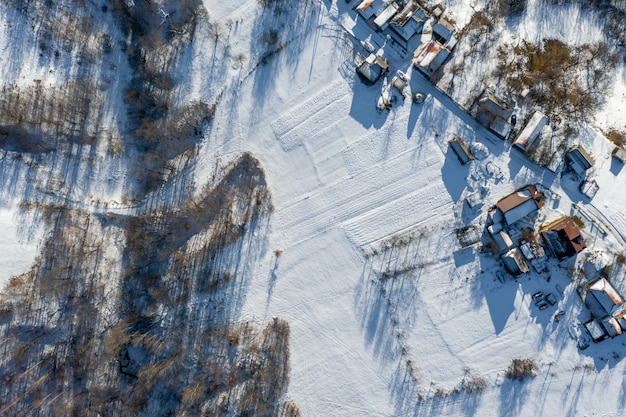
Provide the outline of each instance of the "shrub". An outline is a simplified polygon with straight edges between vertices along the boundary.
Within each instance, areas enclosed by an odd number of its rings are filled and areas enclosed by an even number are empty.
[[[618,130],[611,128],[605,134],[608,140],[609,140],[619,147],[626,147],[626,132]]]
[[[533,358],[529,358],[523,359],[517,358],[512,360],[512,362],[505,372],[505,376],[510,379],[514,379],[521,380],[527,377],[535,377],[538,371],[538,367],[535,362]]]

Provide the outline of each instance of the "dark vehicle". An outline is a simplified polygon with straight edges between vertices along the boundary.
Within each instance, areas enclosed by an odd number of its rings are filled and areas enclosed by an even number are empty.
[[[557,301],[554,295],[555,294],[550,293],[548,294],[547,294],[545,298],[547,302],[551,305],[555,305]]]

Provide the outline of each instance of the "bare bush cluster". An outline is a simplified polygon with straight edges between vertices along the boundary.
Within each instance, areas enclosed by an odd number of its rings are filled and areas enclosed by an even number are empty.
[[[505,376],[510,379],[522,380],[528,377],[535,377],[539,369],[535,362],[533,358],[515,358],[505,372]]]
[[[572,47],[554,39],[546,39],[537,45],[524,41],[515,46],[505,45],[498,48],[499,63],[493,75],[506,84],[509,94],[521,97],[524,91],[526,104],[542,108],[547,115],[558,115],[566,120],[588,120],[596,109],[603,103],[611,81],[611,72],[617,64],[617,57],[605,43],[585,44],[578,47]]]

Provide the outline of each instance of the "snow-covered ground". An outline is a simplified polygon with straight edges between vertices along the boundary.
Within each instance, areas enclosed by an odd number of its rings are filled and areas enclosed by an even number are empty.
[[[216,0],[204,0],[211,19],[230,23],[217,46],[205,32],[195,40],[194,53],[179,70],[184,96],[211,101],[224,90],[201,150],[195,174],[197,185],[215,176],[215,167],[249,150],[259,159],[266,173],[274,206],[264,258],[250,284],[240,320],[264,323],[276,315],[291,323],[291,374],[287,397],[296,403],[304,416],[388,416],[395,415],[456,416],[625,416],[625,335],[581,351],[570,334],[572,324],[586,313],[565,268],[552,265],[552,279],[538,274],[499,282],[495,273],[502,268],[498,258],[460,247],[453,230],[484,216],[484,209],[519,187],[537,182],[553,192],[546,206],[554,213],[574,214],[571,203],[578,203],[595,221],[626,235],[626,195],[615,191],[624,185],[626,171],[612,161],[608,142],[594,148],[596,180],[601,187],[591,206],[568,176],[562,177],[535,165],[474,121],[470,116],[419,74],[411,74],[411,90],[425,93],[426,101],[420,105],[398,99],[390,113],[379,113],[375,107],[381,87],[362,84],[354,73],[353,45],[344,28],[347,5],[325,1],[309,6],[312,17],[304,22],[306,30],[290,32],[282,50],[255,68],[254,60],[259,54],[257,23],[273,24],[262,18],[256,0],[249,0],[237,5]],[[0,206],[0,225],[3,231],[0,283],[11,275],[26,271],[36,252],[38,239],[21,237],[16,206]],[[456,134],[470,144],[483,144],[489,156],[463,167],[446,144]],[[534,358],[540,369],[536,377],[521,382],[505,379],[504,372],[514,358]],[[618,238],[597,236],[590,222],[584,230],[591,250],[623,251]],[[617,90],[597,122],[605,127],[622,119],[623,90]],[[535,291],[556,293],[559,305],[540,312],[530,298]],[[480,393],[453,392],[470,375],[485,378],[488,386]],[[463,199],[476,190],[485,194],[482,209],[469,210]],[[103,188],[95,199],[111,199],[112,193]],[[397,275],[384,283],[380,278],[384,270]],[[561,309],[567,313],[560,323],[552,318]],[[394,63],[394,69],[409,69],[408,61]],[[237,65],[233,57],[243,52],[246,61]],[[458,13],[457,22],[466,21],[471,14]],[[546,24],[560,16],[546,16]]]
[[[291,352],[292,373],[288,397],[297,403],[304,415],[501,415],[622,415],[626,406],[622,401],[624,363],[621,359],[625,341],[619,338],[579,351],[568,330],[584,309],[565,269],[549,281],[539,275],[499,283],[494,274],[501,267],[497,259],[460,248],[453,231],[467,216],[461,199],[475,190],[487,189],[484,208],[525,183],[542,183],[561,197],[550,202],[552,209],[570,215],[571,203],[583,200],[575,185],[555,175],[532,164],[481,127],[418,74],[412,74],[411,89],[427,93],[423,106],[399,101],[388,115],[374,110],[381,84],[368,88],[351,72],[351,44],[336,24],[339,5],[324,3],[320,23],[293,48],[287,47],[267,73],[276,79],[273,88],[258,92],[259,79],[251,77],[228,87],[238,92],[219,107],[199,165],[198,178],[211,176],[214,158],[249,150],[259,157],[267,173],[275,207],[266,258],[257,278],[251,282],[242,319],[262,322],[275,315],[285,318],[292,325]],[[600,190],[593,203],[615,223],[623,215],[612,185],[624,182],[624,171],[611,172],[607,149],[597,149],[597,172]],[[463,168],[444,142],[459,133],[466,141],[485,144],[491,155]],[[503,375],[512,358],[534,358],[541,368],[538,376],[526,382],[507,381]],[[540,290],[557,294],[556,285],[565,290],[557,308],[566,310],[566,319],[557,324],[552,318],[556,307],[540,312],[532,303],[531,294]],[[451,390],[462,383],[467,371],[487,379],[489,387],[481,394],[434,395],[436,389]],[[392,265],[416,267],[394,284],[377,284],[377,274]],[[412,237],[410,243],[398,249],[390,243],[394,237]],[[500,180],[489,174],[488,162],[505,174]],[[609,236],[606,242],[595,241],[596,248],[617,245]],[[224,15],[234,21],[240,18],[235,10]],[[206,2],[207,9],[219,7],[215,2]],[[411,365],[415,380],[409,376],[407,359]]]

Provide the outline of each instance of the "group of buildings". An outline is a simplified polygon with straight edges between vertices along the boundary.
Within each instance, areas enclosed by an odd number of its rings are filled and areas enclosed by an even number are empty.
[[[541,226],[535,231],[533,221],[522,221],[532,217],[544,206],[545,196],[536,185],[528,185],[502,198],[489,210],[486,230],[494,251],[500,255],[503,265],[511,275],[516,276],[530,272],[532,268],[537,272],[547,271],[547,258],[551,256],[561,262],[571,259],[587,247],[576,218],[564,216]],[[608,337],[614,337],[626,331],[626,304],[620,295],[605,276],[588,276],[589,281],[579,286],[578,291],[591,316],[584,325],[594,342],[599,342]],[[528,224],[533,227],[529,231]]]
[[[545,194],[539,191],[537,185],[529,185],[514,192],[498,201],[488,212],[487,230],[494,251],[500,254],[503,263],[508,272],[515,276],[531,271],[531,267],[538,272],[545,271],[547,257],[546,252],[561,261],[570,258],[584,249],[586,245],[579,229],[572,217],[562,217],[536,230],[532,228],[524,228],[520,226],[521,221],[533,215],[545,205]]]
[[[359,0],[354,8],[369,29],[385,42],[375,46],[367,39],[360,43],[371,53],[357,65],[357,74],[367,82],[376,83],[390,68],[383,49],[389,43],[406,58],[412,51],[412,65],[429,79],[450,55],[457,42],[454,24],[443,16],[444,9],[439,5],[428,9],[415,0]],[[532,268],[537,272],[547,271],[547,258],[551,256],[562,262],[574,257],[587,247],[575,218],[564,216],[535,229],[534,222],[523,222],[544,206],[545,196],[536,185],[529,185],[501,199],[488,211],[487,234],[494,251],[498,253],[506,270],[514,276],[530,272]],[[491,91],[486,91],[471,110],[476,120],[501,138],[511,140],[513,146],[528,156],[544,141],[550,140],[558,126],[558,120],[552,120],[540,111],[534,111],[516,128],[518,121],[512,105],[499,98]],[[579,291],[593,318],[584,324],[595,342],[611,337],[626,331],[626,303],[604,276],[584,285]],[[564,165],[564,170],[580,178],[580,191],[590,199],[595,196],[598,186],[589,174],[593,171],[594,160],[582,146],[578,145],[563,152],[545,166],[555,172]],[[474,160],[474,155],[460,137],[456,136],[447,143],[463,165]],[[405,94],[407,79],[395,76],[392,85]],[[626,150],[617,147],[611,156],[622,163],[626,162]],[[459,238],[468,239],[468,233],[462,233]],[[469,243],[475,242],[477,238],[470,238]]]
[[[448,57],[457,43],[454,24],[443,16],[444,9],[439,5],[427,9],[415,0],[393,0],[389,1],[377,0],[361,0],[356,7],[356,13],[366,22],[368,27],[385,39],[385,43],[390,42],[403,55],[413,52],[413,63],[416,68],[429,77],[439,68]],[[378,49],[368,41],[361,42],[371,54],[357,66],[357,73],[368,82],[374,83],[386,72],[389,66],[384,56],[384,51],[382,47]]]

